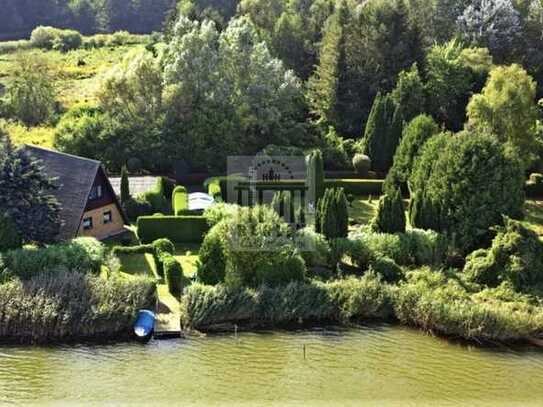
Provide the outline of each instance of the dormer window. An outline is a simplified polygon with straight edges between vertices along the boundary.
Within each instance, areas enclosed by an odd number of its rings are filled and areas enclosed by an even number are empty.
[[[103,195],[103,190],[102,185],[96,185],[92,187],[89,197],[89,200],[95,200],[100,199]]]

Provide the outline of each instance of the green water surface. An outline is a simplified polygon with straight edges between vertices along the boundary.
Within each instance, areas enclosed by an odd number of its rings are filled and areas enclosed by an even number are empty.
[[[154,341],[148,344],[117,344],[94,346],[30,347],[0,347],[0,404],[71,405],[217,405],[400,406],[543,406],[543,351],[535,348],[517,348],[481,349],[434,338],[417,331],[394,326],[378,326],[346,330],[324,329],[295,332],[246,333],[167,341]]]

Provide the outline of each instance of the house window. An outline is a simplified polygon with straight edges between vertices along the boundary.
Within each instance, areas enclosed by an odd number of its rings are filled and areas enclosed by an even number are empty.
[[[113,221],[112,217],[112,213],[110,210],[103,213],[103,222],[104,224],[108,224],[112,222]]]
[[[97,186],[93,186],[90,192],[89,196],[89,200],[95,200],[100,199],[103,195],[103,190],[102,185],[95,185]]]
[[[83,219],[83,229],[85,230],[89,230],[93,229],[93,221],[92,217],[88,217]]]

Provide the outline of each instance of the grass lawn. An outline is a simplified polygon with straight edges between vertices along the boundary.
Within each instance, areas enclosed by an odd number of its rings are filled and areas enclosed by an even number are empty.
[[[196,263],[198,260],[198,256],[200,245],[198,244],[186,244],[182,245],[177,245],[176,250],[174,257],[179,261],[183,268],[184,275],[188,277],[193,277],[196,272],[197,268]]]
[[[375,214],[377,209],[378,201],[379,197],[372,197],[370,201],[368,196],[356,196],[352,203],[349,207],[349,213],[350,223],[356,225],[363,225],[369,223]]]

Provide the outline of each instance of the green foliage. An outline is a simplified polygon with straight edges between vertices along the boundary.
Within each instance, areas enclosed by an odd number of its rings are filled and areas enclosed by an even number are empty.
[[[137,219],[138,236],[143,243],[151,242],[157,239],[163,238],[167,238],[176,243],[198,243],[202,242],[204,235],[208,229],[206,218],[202,216],[164,216],[160,217],[146,216],[142,216]]]
[[[491,287],[496,287],[503,282],[509,282],[516,291],[528,291],[543,286],[543,245],[536,233],[523,227],[521,223],[510,219],[506,219],[504,228],[500,228],[489,250],[477,250],[468,256],[464,272],[468,280]]]
[[[58,50],[64,52],[79,48],[82,44],[82,36],[78,31],[58,29],[53,27],[39,26],[32,31],[30,40],[33,46],[37,48],[50,49]]]
[[[338,238],[347,237],[348,231],[348,207],[346,197],[343,189],[327,188],[322,199],[318,203],[317,208],[316,223],[315,227],[317,232],[322,234],[329,240]]]
[[[424,228],[428,226],[422,219],[432,224],[433,228],[448,235],[455,246],[463,252],[468,252],[490,240],[489,227],[502,224],[502,214],[514,217],[522,216],[524,197],[524,174],[518,159],[510,154],[503,145],[499,144],[493,137],[470,132],[451,137],[439,136],[428,148],[424,148],[416,163],[410,182],[414,198],[418,203],[412,204],[410,209],[413,226]],[[413,211],[419,212],[418,216],[413,216]]]
[[[123,166],[121,170],[121,179],[120,183],[121,193],[121,202],[123,205],[127,203],[131,199],[129,183],[129,179],[128,172],[126,166]]]
[[[40,273],[57,273],[66,272],[98,274],[105,259],[106,252],[104,245],[93,238],[78,238],[66,243],[49,246],[45,248],[24,248],[5,252],[0,255],[0,273],[2,281],[7,277],[18,277],[24,280],[28,280]]]
[[[405,70],[399,73],[396,86],[391,93],[391,97],[400,110],[403,119],[407,122],[409,122],[419,115],[423,113],[426,105],[426,92],[423,81],[420,76],[417,64],[414,64],[409,70]]]
[[[397,265],[391,258],[378,256],[371,262],[369,270],[373,272],[382,277],[383,281],[390,283],[396,283],[403,278],[404,274],[400,266]]]
[[[326,179],[325,184],[326,188],[343,188],[346,194],[351,194],[357,196],[368,196],[370,195],[375,196],[380,196],[383,192],[383,180],[370,180],[348,179]]]
[[[209,182],[207,187],[208,189],[208,194],[213,197],[216,203],[217,202],[223,202],[223,195],[221,187],[220,180],[218,179],[214,179],[213,181]]]
[[[486,291],[476,294],[472,294],[463,287],[457,279],[447,279],[444,274],[425,268],[408,274],[407,284],[401,285],[394,298],[394,308],[396,316],[402,323],[419,327],[426,330],[450,336],[480,341],[516,341],[530,337],[540,330],[543,322],[543,314],[540,308],[529,304],[526,300],[519,301],[518,296],[510,292],[504,295],[504,289],[492,291]]]
[[[371,169],[372,163],[370,158],[366,155],[360,154],[356,154],[353,158],[353,166],[355,170],[358,174],[359,175],[364,178],[367,178]]]
[[[331,248],[329,243],[324,236],[316,232],[310,227],[306,227],[297,231],[295,238],[296,243],[299,248],[300,253],[308,267],[326,267],[329,263],[331,252]]]
[[[56,111],[56,91],[52,84],[52,79],[50,73],[50,68],[45,59],[35,54],[19,56],[16,63],[15,79],[9,85],[7,92],[7,106],[9,114],[13,117],[21,121],[28,126],[33,126],[48,121]]]
[[[219,285],[214,287],[195,284],[186,290],[182,305],[185,317],[184,325],[197,329],[204,330],[225,323],[258,323],[272,326],[291,323],[319,321],[331,321],[344,322],[352,320],[387,319],[392,315],[391,290],[372,272],[360,279],[351,278],[328,283],[311,282],[307,284],[296,282],[284,286],[272,287],[263,286],[257,289],[239,288],[234,289]]]
[[[371,223],[371,226],[374,231],[384,233],[404,233],[406,225],[404,205],[400,191],[397,189],[386,194],[380,198],[376,214]]]
[[[324,169],[324,165],[322,153],[320,150],[313,150],[306,158],[307,178],[307,182],[309,189],[310,193],[314,193],[315,201],[316,202],[323,197],[324,193],[324,184],[325,180]]]
[[[184,214],[188,211],[188,194],[187,189],[183,186],[176,186],[172,194],[172,205],[173,211],[176,216]]]
[[[17,249],[22,246],[22,239],[17,229],[16,223],[8,216],[5,214],[0,213],[0,252],[8,250]]]
[[[480,94],[473,96],[467,108],[467,112],[469,120],[469,125],[478,130],[494,134],[501,143],[509,143],[516,148],[526,168],[537,158],[533,155],[537,144],[535,137],[536,124],[539,114],[536,102],[536,83],[520,65],[512,65],[508,67],[498,67],[493,69],[486,85]]]
[[[261,284],[272,287],[276,286],[285,285],[294,281],[304,281],[306,274],[306,264],[301,255],[289,249],[286,249],[275,253],[274,256],[269,258],[258,265],[256,272],[256,279],[260,285]]]
[[[35,275],[28,281],[15,280],[0,285],[0,298],[9,300],[0,302],[0,317],[3,322],[0,326],[0,336],[6,341],[52,344],[50,342],[96,339],[96,340],[129,338],[137,312],[142,309],[152,309],[156,302],[156,285],[151,279],[144,277],[134,277],[126,279],[114,274],[107,279],[101,277],[75,273],[60,272],[55,274],[43,274]]]
[[[225,223],[219,223],[212,227],[205,237],[199,251],[199,260],[197,272],[197,280],[203,284],[212,285],[218,284],[224,282],[226,269],[226,245],[224,240],[224,236],[226,229]]]
[[[231,218],[235,216],[239,208],[239,206],[235,204],[222,203],[218,203],[207,208],[204,212],[204,218],[205,216],[210,227],[214,226],[224,219]]]
[[[416,117],[404,128],[402,138],[394,156],[393,165],[387,176],[384,188],[387,192],[399,187],[403,191],[407,191],[407,183],[413,170],[414,163],[422,147],[431,137],[439,132],[439,127],[429,115],[420,115]]]
[[[178,298],[182,295],[184,287],[188,285],[188,279],[184,276],[182,267],[180,263],[171,255],[163,255],[163,259],[164,277],[169,291],[174,297]]]
[[[388,95],[382,96],[379,93],[376,97],[366,125],[363,143],[363,152],[371,158],[373,169],[380,172],[387,172],[392,165],[395,151],[400,141],[403,123],[403,119],[399,108],[394,102],[392,96]]]
[[[53,180],[47,177],[42,166],[22,148],[15,148],[8,137],[4,135],[0,127],[0,206],[3,214],[8,216],[15,224],[23,243],[50,243],[56,241],[60,227],[60,206],[55,197],[51,194],[57,187]]]

